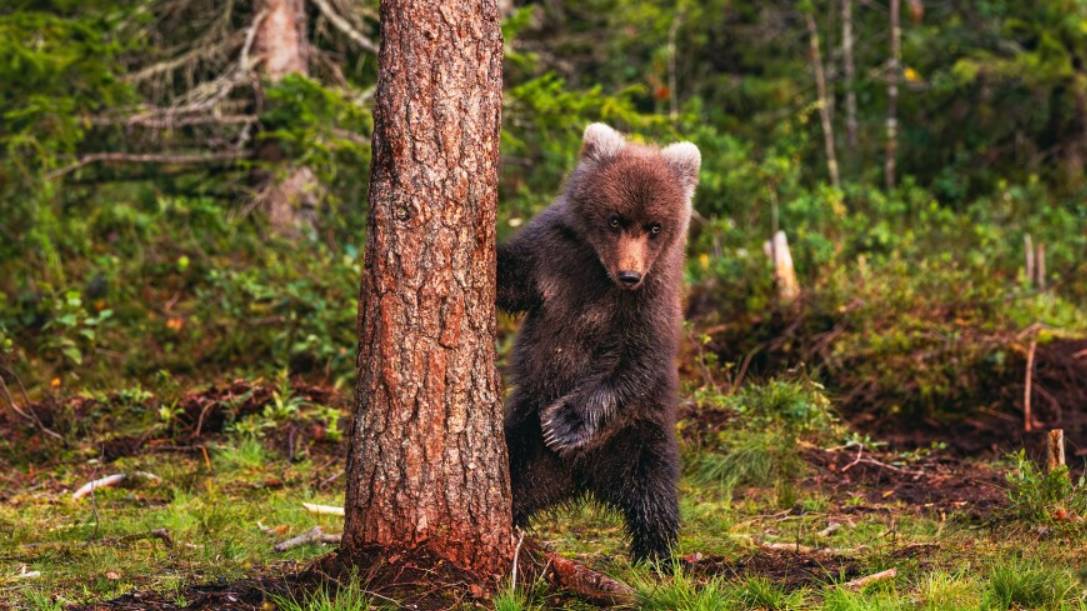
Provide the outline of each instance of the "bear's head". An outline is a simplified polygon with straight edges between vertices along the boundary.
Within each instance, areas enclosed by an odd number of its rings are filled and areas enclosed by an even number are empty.
[[[575,228],[593,248],[612,281],[621,288],[634,291],[641,287],[660,254],[676,248],[683,250],[691,211],[691,201],[698,179],[700,156],[698,148],[690,142],[675,143],[664,148],[628,143],[621,134],[604,124],[596,123],[586,127],[579,163],[568,184],[567,201]]]

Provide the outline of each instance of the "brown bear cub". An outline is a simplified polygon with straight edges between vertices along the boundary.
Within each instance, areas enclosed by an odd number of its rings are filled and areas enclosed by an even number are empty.
[[[667,558],[678,532],[677,486],[679,459],[674,427],[677,398],[676,356],[681,322],[680,292],[692,196],[698,180],[700,151],[686,141],[660,149],[626,142],[620,133],[601,123],[586,128],[580,160],[559,197],[498,251],[498,306],[506,311],[526,313],[512,356],[511,371],[515,388],[506,409],[505,431],[510,457],[514,521],[522,526],[535,511],[586,492],[623,513],[632,541],[632,556],[637,560]]]

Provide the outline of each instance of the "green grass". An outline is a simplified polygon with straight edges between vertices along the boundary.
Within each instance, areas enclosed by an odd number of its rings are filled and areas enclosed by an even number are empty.
[[[1019,484],[1009,488],[1010,512],[993,513],[982,525],[965,517],[969,507],[942,513],[891,501],[867,501],[859,488],[843,496],[803,484],[803,469],[780,469],[781,456],[802,457],[798,443],[829,442],[824,434],[769,437],[765,430],[783,426],[766,410],[763,431],[737,427],[724,433],[731,443],[687,448],[688,466],[681,484],[682,532],[671,572],[629,564],[623,522],[615,512],[585,499],[545,513],[533,520],[531,533],[551,547],[635,586],[640,609],[731,609],[1087,609],[1080,571],[1087,538],[1081,529],[1055,530],[1045,511],[1021,511],[1076,499],[1075,493],[1046,496],[1044,478],[1028,464],[1002,464]],[[153,590],[182,607],[191,584],[287,572],[331,549],[314,543],[276,554],[273,543],[319,524],[331,533],[341,529],[341,518],[307,514],[300,503],[342,504],[342,483],[320,484],[342,467],[337,455],[315,455],[293,464],[261,439],[263,426],[252,426],[258,432],[235,432],[222,436],[205,459],[201,453],[150,453],[101,464],[93,447],[56,448],[55,459],[44,464],[14,463],[0,475],[8,495],[0,510],[0,605],[44,610],[111,599],[136,590]],[[764,542],[840,549],[852,572],[844,574],[826,557],[800,581],[785,581],[779,575],[744,569],[744,560],[765,556]],[[274,601],[278,608],[322,610],[392,606],[354,581],[339,587]],[[492,601],[496,611],[551,609],[553,601],[541,583],[519,583],[516,589],[508,586]],[[96,491],[93,499],[72,500],[70,492],[89,480],[112,472],[149,471],[162,479]],[[843,586],[849,579],[894,567],[899,576],[856,592]],[[689,569],[682,558],[697,553],[721,563],[718,573]],[[792,487],[795,502],[781,506],[782,481]],[[175,544],[170,548],[149,533],[165,528]],[[818,534],[832,522],[843,525],[829,536]],[[275,417],[295,418],[294,407]],[[571,609],[588,609],[586,603],[570,602]],[[40,571],[38,578],[20,577],[27,571]],[[710,464],[721,471],[707,478]],[[1039,536],[1041,526],[1055,536]],[[722,479],[740,485],[721,486]]]
[[[999,562],[990,571],[984,597],[985,606],[990,609],[1061,609],[1084,608],[1083,585],[1062,566],[1044,565],[1038,560],[1028,561],[1012,559]]]
[[[372,595],[366,591],[357,579],[353,579],[338,587],[327,586],[300,597],[290,596],[273,596],[272,601],[279,611],[362,611],[381,607],[381,604],[375,605]],[[387,608],[389,601],[384,601]]]

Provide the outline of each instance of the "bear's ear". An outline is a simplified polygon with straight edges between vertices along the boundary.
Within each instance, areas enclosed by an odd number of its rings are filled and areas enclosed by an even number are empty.
[[[699,172],[701,160],[700,152],[696,145],[686,141],[669,145],[661,150],[661,154],[669,166],[679,179],[688,199],[692,196],[699,179]]]
[[[602,123],[592,123],[584,131],[581,157],[595,161],[601,161],[616,157],[625,144],[625,140],[619,132]]]

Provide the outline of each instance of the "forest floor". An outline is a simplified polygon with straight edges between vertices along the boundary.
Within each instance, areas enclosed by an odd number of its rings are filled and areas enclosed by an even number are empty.
[[[669,572],[628,563],[621,519],[593,503],[583,502],[542,515],[528,533],[550,548],[635,586],[641,609],[935,609],[1022,608],[1087,609],[1087,530],[1083,515],[1087,490],[996,452],[970,456],[942,443],[906,448],[888,447],[839,423],[830,434],[766,437],[766,431],[738,427],[736,413],[715,407],[702,390],[685,407],[680,427],[685,447],[681,539]],[[58,399],[30,406],[41,427],[8,415],[0,448],[0,607],[51,609],[77,605],[93,608],[319,609],[398,606],[396,594],[376,584],[350,583],[336,593],[314,589],[296,577],[334,547],[312,542],[279,553],[274,544],[319,526],[327,533],[340,532],[342,518],[308,512],[303,503],[338,506],[343,502],[343,435],[348,393],[286,381],[241,380],[160,397],[138,388],[113,393]],[[467,592],[449,592],[450,605],[471,608],[591,608],[586,602],[551,592],[541,583],[520,584],[489,604],[471,600]],[[122,483],[75,499],[73,493],[92,479],[124,473]],[[894,575],[863,586],[852,582],[893,569]],[[41,426],[61,433],[63,443],[42,432]]]

